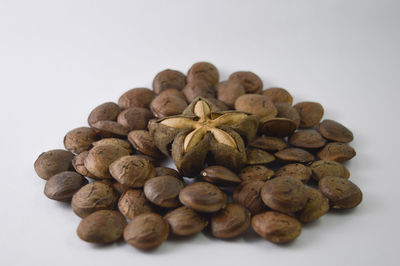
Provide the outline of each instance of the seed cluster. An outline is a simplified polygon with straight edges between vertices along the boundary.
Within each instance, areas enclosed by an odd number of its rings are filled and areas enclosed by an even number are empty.
[[[78,236],[85,241],[98,244],[111,243],[123,239],[132,246],[141,249],[152,249],[162,244],[170,235],[189,236],[203,231],[217,238],[226,239],[239,237],[251,228],[261,237],[278,244],[292,241],[301,234],[302,224],[315,221],[332,209],[347,209],[356,207],[362,201],[362,191],[349,179],[350,173],[343,163],[353,158],[357,153],[348,143],[353,140],[353,133],[342,124],[328,119],[322,120],[324,113],[323,106],[316,102],[300,102],[293,105],[293,96],[284,88],[270,88],[263,90],[263,82],[255,73],[241,70],[230,75],[228,80],[219,82],[219,72],[215,66],[207,62],[198,62],[191,67],[186,75],[178,71],[167,69],[157,74],[153,81],[153,90],[145,88],[135,88],[128,91],[119,98],[118,103],[110,102],[99,105],[89,114],[88,121],[89,127],[79,127],[68,132],[64,139],[65,150],[57,149],[42,153],[33,164],[39,177],[47,181],[43,193],[52,200],[71,202],[72,209],[82,220],[77,229]],[[177,170],[159,165],[167,157],[172,157]]]

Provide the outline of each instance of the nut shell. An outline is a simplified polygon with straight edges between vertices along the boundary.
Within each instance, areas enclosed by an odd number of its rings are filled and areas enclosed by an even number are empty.
[[[185,236],[193,235],[200,232],[207,226],[208,222],[205,218],[191,209],[185,206],[183,206],[178,208],[167,213],[163,218],[169,223],[171,231],[174,235]]]
[[[233,194],[233,202],[240,204],[249,210],[252,215],[264,212],[269,209],[262,200],[261,195],[261,190],[265,182],[256,180],[254,181],[246,181],[237,186]]]
[[[245,89],[246,93],[253,93],[257,94],[261,93],[261,92],[263,88],[263,83],[259,76],[258,76],[252,72],[246,71],[238,71],[233,73],[229,76],[229,80],[237,81],[238,82],[242,84],[242,85]]]
[[[154,98],[155,97],[155,93],[147,88],[136,88],[129,90],[119,97],[118,104],[122,109],[124,109],[132,107],[136,107],[149,108],[151,102]]]
[[[180,192],[184,186],[183,182],[179,179],[173,176],[160,176],[149,179],[145,184],[144,187],[144,193],[147,199],[154,204],[163,207],[168,208],[172,208],[180,206],[181,204],[178,198]]]
[[[39,155],[34,164],[34,168],[38,176],[46,180],[50,179],[54,175],[58,173],[66,171],[73,170],[72,161],[74,154],[69,151],[58,149],[54,150],[50,150]]]
[[[120,198],[118,203],[118,207],[121,213],[127,218],[131,220],[135,217],[141,214],[146,213],[153,212],[154,210],[153,206],[150,203],[146,198],[142,189],[130,189],[126,191],[125,191],[121,197]]]
[[[44,193],[48,198],[59,201],[65,202],[71,200],[74,193],[80,189],[80,188],[88,183],[87,179],[75,172],[70,171],[66,171],[57,174],[51,177],[47,182],[44,189]]]
[[[64,138],[64,145],[66,149],[74,153],[75,154],[80,154],[81,152],[89,150],[92,145],[92,143],[99,139],[99,137],[94,129],[87,127],[81,127],[72,130],[68,132]]]
[[[339,177],[326,176],[319,181],[318,186],[319,190],[329,199],[332,208],[337,209],[348,209],[353,208],[357,206],[361,203],[362,199],[362,193],[358,186],[352,182],[346,179]]]

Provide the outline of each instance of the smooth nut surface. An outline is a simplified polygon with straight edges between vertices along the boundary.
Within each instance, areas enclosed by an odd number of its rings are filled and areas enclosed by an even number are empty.
[[[203,179],[208,182],[221,185],[232,185],[237,184],[241,182],[241,180],[235,173],[228,169],[224,167],[220,166],[210,166],[206,168],[200,173],[200,174]]]
[[[44,193],[48,198],[59,201],[70,201],[74,193],[79,190],[83,186],[89,182],[84,177],[77,173],[72,171],[66,171],[57,174],[51,177],[47,182],[44,189]]]
[[[297,127],[296,123],[292,120],[285,118],[272,118],[265,120],[261,120],[260,125],[260,126],[262,133],[268,136],[273,136],[281,138],[288,136],[294,133]]]
[[[116,121],[117,117],[120,112],[120,108],[116,103],[112,102],[107,102],[100,105],[93,109],[89,115],[88,120],[88,124],[91,126],[95,123],[99,121]]]
[[[326,119],[327,120],[323,120],[317,127],[317,129],[321,134],[322,136],[329,140],[337,142],[345,142],[343,143],[351,142],[353,139],[353,133],[347,128],[343,125],[337,122],[332,120]]]
[[[158,73],[155,77],[152,84],[154,92],[158,94],[165,90],[169,89],[173,89],[182,90],[186,83],[186,76],[182,73],[179,71],[170,69],[166,69]]]
[[[171,95],[163,94],[165,95],[160,95],[155,98],[152,102],[150,108],[154,115],[159,118],[175,115],[181,114],[186,108],[187,104],[186,100],[181,98],[181,97]]]
[[[91,243],[102,244],[114,242],[120,239],[123,233],[123,231],[127,223],[124,217],[120,213],[116,211],[106,210],[101,210],[91,214],[83,219],[80,223],[78,227],[77,232],[78,236],[83,240]]]
[[[183,182],[179,179],[173,176],[160,176],[149,179],[145,184],[144,187],[144,193],[147,199],[154,204],[162,207],[169,208],[177,207],[181,204],[178,198],[179,192],[183,189],[184,185]]]
[[[319,181],[318,186],[319,189],[329,200],[332,208],[337,209],[348,209],[353,208],[360,204],[362,200],[362,193],[358,186],[352,182],[346,179],[339,177],[326,176]]]
[[[293,98],[290,93],[286,90],[282,88],[278,88],[274,87],[275,88],[270,88],[263,91],[262,94],[263,95],[269,97],[273,103],[285,103],[291,105],[293,102]]]
[[[117,120],[118,123],[130,131],[135,130],[143,130],[147,129],[147,125],[149,120],[153,118],[154,116],[150,110],[146,108],[140,107],[132,107],[126,109],[119,114]]]
[[[316,220],[325,214],[329,211],[329,201],[319,190],[312,188],[306,188],[308,201],[305,206],[298,215],[298,219],[302,222],[312,222]]]
[[[342,164],[335,161],[325,160],[321,160],[319,161],[313,162],[310,166],[312,173],[313,178],[318,181],[319,180],[326,176],[333,176],[340,177],[348,179],[350,175],[349,171]]]
[[[113,135],[120,136],[126,136],[129,132],[129,130],[122,125],[115,121],[99,121],[91,125],[93,129],[95,129],[100,135],[105,136],[115,136]]]
[[[43,179],[47,180],[56,174],[62,172],[66,171],[73,170],[72,161],[74,154],[69,151],[58,149],[54,150],[50,150],[39,155],[34,164],[34,168],[38,176]]]
[[[299,148],[286,148],[274,154],[274,156],[284,161],[297,162],[299,162],[304,163],[313,161],[315,159],[313,155],[307,151]]]
[[[263,87],[263,83],[259,76],[252,72],[248,71],[238,71],[233,73],[229,76],[229,80],[237,81],[238,82],[242,84],[242,85],[245,89],[246,93],[253,93],[257,94],[262,92]]]
[[[64,138],[64,145],[66,149],[76,154],[80,154],[81,152],[89,150],[93,142],[94,142],[99,139],[99,137],[94,129],[87,127],[79,127],[68,132]]]
[[[178,208],[167,213],[163,218],[169,223],[171,232],[176,235],[182,236],[186,236],[193,235],[202,231],[206,227],[208,223],[207,219],[202,216],[186,206],[183,206]]]
[[[275,172],[275,176],[278,177],[283,176],[287,176],[292,177],[302,182],[302,183],[306,183],[309,181],[312,174],[312,170],[309,167],[299,163],[295,163],[293,164],[288,164],[280,168]]]
[[[219,78],[219,73],[216,67],[212,64],[208,62],[198,62],[194,64],[193,64],[191,68],[189,70],[187,75],[187,79],[188,83],[198,80],[202,80],[206,82],[211,86],[213,86],[218,82]]]
[[[129,133],[128,138],[129,142],[133,145],[133,147],[145,155],[146,155],[157,158],[162,158],[163,156],[159,149],[157,148],[151,135],[148,130],[134,130]]]
[[[317,154],[320,159],[325,160],[330,160],[340,162],[344,162],[349,160],[353,158],[356,154],[355,150],[350,146],[345,143],[333,142],[329,143]]]
[[[294,105],[294,107],[298,112],[300,116],[300,127],[303,128],[309,128],[314,126],[318,124],[323,116],[324,112],[322,105],[316,102],[301,102]]]
[[[168,175],[169,176],[173,176],[179,179],[181,179],[182,178],[178,171],[177,171],[174,169],[167,167],[159,166],[161,167],[156,167],[156,176],[164,176]]]
[[[237,98],[235,102],[235,108],[236,110],[257,115],[261,119],[268,119],[276,117],[277,113],[278,113],[276,108],[272,102],[268,97],[262,95],[256,94],[246,94]]]
[[[248,149],[247,149],[246,153],[247,159],[246,163],[249,165],[253,165],[266,164],[271,162],[275,160],[275,157],[267,152],[263,150],[259,149],[252,148]]]
[[[215,89],[217,94],[217,99],[223,102],[228,106],[230,107],[234,107],[235,102],[238,97],[245,94],[245,90],[243,86],[239,82],[231,80],[227,80],[227,81],[220,82],[216,85]]]
[[[118,101],[118,105],[122,108],[124,109],[132,107],[136,107],[149,108],[151,102],[154,98],[155,97],[155,93],[147,88],[136,88],[129,90],[122,95],[120,97]]]
[[[326,140],[321,136],[321,134],[314,130],[300,130],[302,131],[297,131],[293,134],[290,136],[288,141],[290,145],[302,148],[318,148],[322,147],[326,144]]]
[[[275,152],[283,149],[287,147],[287,143],[281,138],[266,136],[262,136],[255,139],[251,142],[249,144],[250,147],[252,147],[269,151]]]
[[[194,101],[197,97],[210,98],[215,98],[216,93],[215,92],[214,88],[205,81],[203,80],[194,80],[190,82],[186,84],[186,85],[182,91],[184,94],[188,102],[190,102]]]
[[[265,182],[256,180],[254,181],[246,181],[237,186],[233,194],[233,201],[243,206],[249,210],[252,215],[260,213],[265,212],[268,208],[262,200],[261,195],[261,190]]]
[[[121,213],[127,218],[131,220],[135,217],[141,214],[146,213],[153,212],[154,210],[153,206],[150,203],[146,198],[142,189],[130,189],[126,191],[125,191],[121,197],[120,198],[118,203],[118,207]]]
[[[269,179],[274,175],[274,171],[262,165],[252,165],[242,168],[238,174],[239,178],[243,181],[253,181],[257,180],[264,181]]]
[[[129,153],[131,153],[133,152],[133,148],[131,144],[126,140],[121,139],[117,138],[104,138],[100,140],[92,143],[93,146],[110,145],[116,145],[126,149]]]

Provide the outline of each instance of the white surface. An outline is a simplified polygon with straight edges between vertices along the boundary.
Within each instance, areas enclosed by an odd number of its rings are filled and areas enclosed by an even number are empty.
[[[398,265],[400,178],[398,171],[399,130],[400,6],[398,1],[166,1],[16,1],[0,0],[0,28],[1,152],[0,159],[2,171],[0,229],[0,265],[288,265]],[[44,181],[37,177],[33,170],[33,162],[42,151],[62,147],[63,136],[68,130],[86,124],[86,117],[92,108],[106,101],[116,101],[125,90],[139,86],[150,86],[154,75],[165,67],[185,71],[198,60],[208,60],[218,67],[224,80],[235,70],[250,70],[260,75],[266,86],[281,86],[290,90],[296,101],[311,100],[322,103],[326,111],[325,117],[342,122],[354,131],[357,156],[348,164],[352,179],[364,192],[364,202],[353,211],[326,215],[316,223],[305,227],[300,237],[291,245],[277,246],[252,236],[233,241],[222,241],[210,239],[201,234],[186,241],[168,241],[152,253],[142,252],[124,244],[96,247],[79,240],[75,231],[80,219],[65,205],[47,199],[43,194]]]

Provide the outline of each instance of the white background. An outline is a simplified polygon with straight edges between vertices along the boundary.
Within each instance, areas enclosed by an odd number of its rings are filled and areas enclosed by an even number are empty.
[[[0,265],[286,265],[398,265],[400,228],[399,209],[399,154],[400,6],[399,1],[320,1],[110,1],[26,1],[0,0],[0,123],[1,161]],[[32,164],[40,152],[61,147],[64,134],[71,129],[84,125],[91,109],[105,101],[116,101],[123,92],[133,87],[150,86],[154,75],[167,67],[185,71],[198,60],[208,60],[219,68],[223,80],[232,72],[239,70],[251,70],[261,76],[266,87],[279,86],[286,88],[294,95],[295,102],[308,100],[321,102],[326,110],[325,116],[341,122],[353,130],[357,155],[348,165],[352,179],[364,191],[364,201],[356,210],[330,214],[304,228],[301,236],[293,244],[278,246],[251,235],[232,241],[215,240],[200,234],[187,240],[169,240],[153,252],[142,252],[122,243],[103,247],[93,246],[78,239],[75,230],[80,220],[67,205],[49,200],[43,194],[44,181],[37,177]]]

